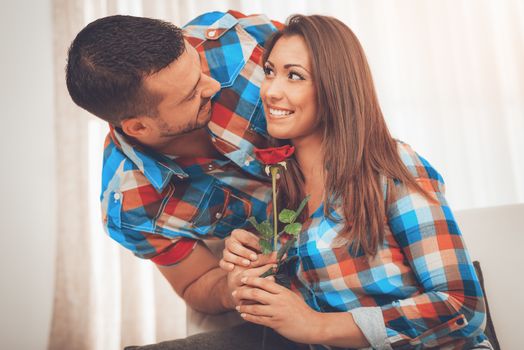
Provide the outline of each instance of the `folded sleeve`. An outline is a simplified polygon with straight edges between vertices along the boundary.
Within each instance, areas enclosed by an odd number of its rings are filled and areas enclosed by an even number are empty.
[[[110,236],[124,247],[132,252],[136,256],[143,259],[148,259],[160,266],[169,266],[174,265],[180,262],[190,255],[197,244],[198,240],[184,237],[178,237],[170,238],[157,234],[121,227],[116,233],[114,229],[110,229]]]

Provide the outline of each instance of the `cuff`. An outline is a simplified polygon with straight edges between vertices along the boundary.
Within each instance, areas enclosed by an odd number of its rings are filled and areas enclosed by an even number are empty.
[[[355,322],[362,332],[367,340],[370,344],[372,349],[381,350],[392,350],[392,348],[387,337],[385,324],[381,308],[379,307],[360,307],[350,311]]]
[[[163,266],[170,266],[178,263],[190,255],[197,243],[197,240],[185,238],[182,238],[179,240],[165,251],[157,255],[151,259],[155,264]]]

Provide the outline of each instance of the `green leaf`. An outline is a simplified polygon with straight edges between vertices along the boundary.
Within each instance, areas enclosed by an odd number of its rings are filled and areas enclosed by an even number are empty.
[[[273,248],[271,243],[266,240],[262,239],[260,239],[259,243],[262,249],[262,253],[264,254],[268,254],[272,252],[273,252]]]
[[[255,217],[251,217],[247,220],[251,223],[261,236],[268,239],[273,237],[273,229],[269,221],[267,220],[264,221],[260,223],[258,223]]]
[[[296,212],[292,210],[288,209],[284,209],[280,212],[279,217],[280,222],[285,223],[292,223],[294,216],[296,219]]]
[[[294,236],[298,235],[301,231],[302,227],[302,224],[300,223],[292,223],[285,226],[284,229],[285,232]]]
[[[247,220],[258,232],[259,230],[259,225],[255,217],[252,216],[247,219]]]
[[[269,239],[273,238],[273,228],[268,220],[265,220],[259,224],[257,229],[264,238],[268,238]]]
[[[298,216],[299,216],[309,200],[310,199],[310,195],[307,195],[302,201],[299,206],[297,210],[296,211],[296,215],[293,220],[292,222],[294,222]]]
[[[294,238],[296,237],[292,237],[282,246],[280,248],[277,254],[277,262],[280,262],[281,259],[284,255],[294,243],[296,239]]]

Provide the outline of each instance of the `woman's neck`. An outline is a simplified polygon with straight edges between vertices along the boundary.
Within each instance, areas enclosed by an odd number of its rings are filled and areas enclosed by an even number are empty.
[[[308,205],[309,214],[312,214],[319,206],[323,199],[324,191],[324,161],[321,138],[312,136],[307,138],[296,140],[292,140],[292,142],[295,147],[295,158],[296,158],[301,171],[304,177],[304,185],[303,192],[311,196]]]
[[[307,138],[291,140],[295,148],[295,157],[306,180],[321,177],[323,177],[324,159],[322,149],[322,142],[320,137],[309,137]]]

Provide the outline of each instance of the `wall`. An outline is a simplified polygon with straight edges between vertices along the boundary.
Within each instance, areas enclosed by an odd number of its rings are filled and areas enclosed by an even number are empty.
[[[1,208],[0,213],[2,219],[0,266],[1,279],[0,298],[0,331],[1,347],[5,349],[45,349],[50,325],[52,304],[52,292],[54,280],[54,226],[56,211],[54,192],[54,176],[53,93],[51,0],[33,1],[2,1],[0,15],[0,34],[1,50],[0,61],[3,72],[0,81],[0,98],[2,109],[0,147],[2,151],[2,170],[0,177]]]

